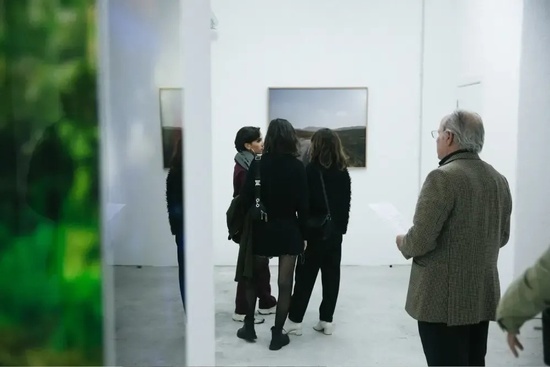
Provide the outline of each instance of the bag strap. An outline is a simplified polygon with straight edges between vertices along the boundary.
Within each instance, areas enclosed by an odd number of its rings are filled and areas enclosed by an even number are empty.
[[[328,199],[326,192],[325,184],[323,174],[321,170],[319,170],[320,177],[321,181],[322,189],[324,197],[325,205],[327,212],[328,216],[331,217],[331,216]]]
[[[255,196],[255,203],[254,205],[258,208],[260,207],[261,187],[261,156],[262,155],[258,154],[254,158],[256,162],[255,169],[256,167],[255,174],[255,190],[254,188]]]

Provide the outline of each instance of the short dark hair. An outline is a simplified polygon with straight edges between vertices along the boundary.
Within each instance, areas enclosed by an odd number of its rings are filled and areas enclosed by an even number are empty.
[[[260,127],[247,126],[240,128],[236,135],[234,144],[237,151],[240,152],[247,150],[245,144],[254,142],[261,138]]]
[[[294,128],[290,122],[284,119],[277,118],[270,122],[264,141],[264,153],[285,154],[290,154],[298,157],[298,148],[299,142]]]

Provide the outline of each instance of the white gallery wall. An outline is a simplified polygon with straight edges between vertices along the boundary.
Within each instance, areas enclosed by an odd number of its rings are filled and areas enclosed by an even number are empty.
[[[109,63],[107,121],[103,144],[107,161],[105,169],[107,190],[104,195],[112,211],[105,229],[110,233],[110,248],[115,265],[177,265],[176,247],[168,225],[165,196],[165,182],[166,172],[163,167],[159,105],[159,88],[182,87],[181,41],[180,30],[181,16],[178,0],[164,0],[156,2],[137,0],[117,0],[108,2]]]
[[[517,275],[533,263],[550,244],[550,193],[549,189],[550,175],[548,140],[550,133],[550,3],[546,0],[524,0],[522,45],[520,74],[517,161],[516,201],[515,205],[516,225],[515,271]]]
[[[244,125],[256,125],[267,131],[268,87],[369,87],[367,169],[352,168],[352,212],[343,258],[343,264],[374,265],[407,263],[395,249],[393,230],[368,207],[370,203],[388,202],[394,204],[406,217],[411,218],[419,189],[427,173],[437,166],[434,141],[429,132],[436,129],[442,116],[455,108],[459,98],[465,106],[476,106],[486,124],[486,145],[481,156],[508,177],[515,201],[511,241],[501,254],[500,264],[503,286],[535,259],[549,243],[545,230],[548,216],[544,188],[546,173],[544,142],[549,118],[547,86],[549,81],[547,44],[548,40],[548,2],[541,0],[522,2],[514,0],[402,0],[389,2],[382,0],[345,0],[339,4],[309,0],[269,2],[212,0],[212,8],[219,21],[218,31],[212,33],[212,117],[213,145],[205,144],[204,150],[211,149],[214,159],[212,200],[214,263],[218,265],[234,265],[238,247],[226,238],[225,211],[231,198],[235,132]],[[109,220],[112,256],[117,265],[176,265],[175,248],[166,217],[164,191],[166,172],[163,168],[158,98],[158,88],[182,86],[178,0],[165,0],[155,3],[139,0],[109,1],[109,40],[108,125],[104,137],[108,171],[106,200],[116,209]]]
[[[260,126],[265,134],[268,121],[268,87],[369,87],[367,167],[351,169],[352,187],[352,206],[349,230],[344,243],[343,264],[372,265],[406,263],[395,247],[395,232],[369,208],[369,203],[390,202],[407,216],[412,216],[418,191],[419,169],[419,143],[421,24],[422,0],[345,0],[338,2],[307,0],[256,1],[252,0],[226,1],[214,0],[211,6],[219,21],[219,31],[212,43],[212,111],[215,168],[214,173],[214,235],[215,265],[234,265],[237,257],[237,245],[227,240],[225,213],[232,196],[232,178],[235,150],[233,142],[238,128],[247,125]]]

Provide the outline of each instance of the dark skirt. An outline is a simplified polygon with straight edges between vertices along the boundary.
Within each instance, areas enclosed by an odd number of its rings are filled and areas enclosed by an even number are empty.
[[[298,219],[277,219],[256,223],[253,230],[253,253],[258,256],[275,257],[286,255],[298,255],[302,253],[304,248],[304,238],[298,224]]]

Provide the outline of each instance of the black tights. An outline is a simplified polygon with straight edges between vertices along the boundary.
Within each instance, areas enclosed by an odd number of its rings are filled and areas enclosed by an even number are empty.
[[[288,315],[292,291],[294,272],[296,260],[296,256],[288,255],[279,256],[278,289],[278,299],[275,320],[275,328],[282,330],[285,322]],[[253,281],[248,281],[246,294],[248,305],[247,319],[251,322],[254,320],[254,316],[257,296],[255,282]],[[256,256],[254,262],[254,274],[257,274],[257,268],[268,262],[268,258]]]

